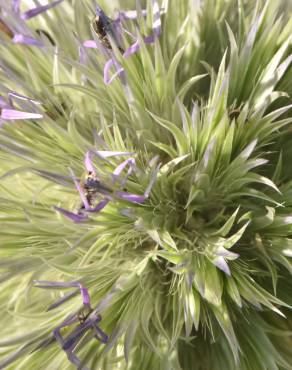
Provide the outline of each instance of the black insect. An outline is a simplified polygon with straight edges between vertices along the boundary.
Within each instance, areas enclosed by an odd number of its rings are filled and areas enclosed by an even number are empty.
[[[108,21],[103,19],[99,16],[97,16],[93,19],[92,24],[93,28],[99,40],[102,44],[102,45],[108,49],[112,49],[112,47],[107,36],[107,27],[109,30],[109,25]]]
[[[109,195],[112,191],[112,190],[101,183],[97,176],[94,172],[88,171],[84,181],[81,182],[81,186],[83,190],[85,196],[89,205],[89,206],[93,207],[97,196],[97,194]],[[79,212],[83,210],[84,210],[85,206],[83,202],[79,209]]]
[[[112,48],[111,44],[109,40],[109,35],[118,44],[116,36],[114,27],[114,23],[115,21],[108,17],[106,15],[100,7],[97,7],[97,14],[95,18],[93,19],[92,24],[93,29],[95,32],[99,40],[104,47],[111,50]],[[125,51],[118,45],[117,45],[122,54]]]

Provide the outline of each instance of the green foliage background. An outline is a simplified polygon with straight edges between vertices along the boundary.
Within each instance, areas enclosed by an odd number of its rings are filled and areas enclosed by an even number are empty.
[[[169,0],[161,4],[167,11],[162,16],[162,34],[153,46],[143,44],[139,52],[127,59],[116,56],[125,69],[126,86],[118,78],[108,87],[103,82],[103,67],[106,59],[99,50],[84,50],[87,56],[86,64],[79,63],[78,47],[81,41],[91,38],[90,22],[94,13],[93,1],[67,1],[26,23],[33,30],[40,28],[47,30],[57,43],[57,49],[48,44],[45,49],[13,44],[5,34],[1,34],[0,53],[0,88],[2,97],[12,90],[40,101],[40,107],[20,100],[19,110],[36,110],[44,115],[44,120],[5,121],[0,130],[0,221],[0,304],[1,312],[0,368],[11,355],[14,361],[6,369],[73,369],[62,349],[56,344],[32,353],[32,349],[72,312],[82,306],[79,294],[53,311],[45,311],[63,292],[37,289],[31,284],[34,279],[61,281],[80,280],[88,287],[94,304],[101,302],[102,329],[111,336],[107,346],[93,340],[82,345],[78,354],[90,369],[247,370],[292,370],[292,289],[291,276],[292,236],[291,101],[292,86],[291,51],[292,18],[290,1],[216,0]],[[74,211],[80,200],[71,180],[66,181],[43,171],[68,176],[71,167],[78,177],[84,174],[84,156],[87,150],[134,151],[140,173],[131,175],[127,183],[127,190],[141,195],[148,183],[155,164],[162,163],[149,199],[143,205],[120,201],[111,202],[100,214],[92,214],[88,222],[76,224],[54,211],[55,205]],[[96,158],[95,164],[105,183],[122,159],[114,158],[106,161]],[[136,9],[135,1],[112,2],[99,1],[111,17],[116,9]],[[148,1],[148,18],[138,20],[141,34],[150,34],[152,1]],[[218,268],[218,256],[223,254],[232,276]],[[127,27],[135,33],[135,24],[127,21]],[[92,133],[98,131],[106,146]],[[9,14],[11,24],[20,20]]]

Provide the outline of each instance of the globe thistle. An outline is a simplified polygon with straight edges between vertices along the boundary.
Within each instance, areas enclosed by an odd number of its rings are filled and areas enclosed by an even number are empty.
[[[291,101],[292,86],[291,61],[291,5],[289,1],[213,0],[167,0],[123,1],[61,0],[29,5],[18,0],[0,0],[0,185],[1,195],[0,302],[1,310],[0,369],[21,369],[234,370],[292,370],[291,262],[292,242]]]

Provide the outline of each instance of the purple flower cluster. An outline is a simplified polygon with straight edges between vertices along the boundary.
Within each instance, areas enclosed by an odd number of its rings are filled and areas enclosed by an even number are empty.
[[[83,203],[77,213],[72,212],[60,207],[55,207],[56,210],[76,223],[88,220],[88,214],[100,212],[110,201],[114,201],[121,200],[133,203],[140,204],[144,202],[148,199],[151,190],[155,182],[159,166],[152,172],[148,186],[142,195],[130,193],[122,190],[124,187],[128,178],[133,172],[137,171],[135,160],[133,157],[128,158],[115,168],[112,174],[112,181],[111,186],[107,186],[101,183],[99,179],[95,168],[92,162],[92,156],[95,155],[104,158],[116,156],[122,156],[131,155],[134,153],[128,152],[100,151],[92,152],[88,151],[85,156],[85,160],[84,160],[87,176],[84,184],[76,177],[72,170],[71,171],[72,179]],[[97,194],[103,198],[95,205],[96,196]],[[128,170],[124,177],[120,177],[122,173],[128,166]],[[118,190],[113,189],[117,182],[119,186]]]
[[[69,316],[59,325],[53,330],[53,337],[46,340],[37,347],[37,350],[47,345],[56,340],[67,355],[68,359],[72,363],[78,368],[82,365],[81,361],[74,352],[79,342],[89,331],[93,331],[93,337],[100,341],[102,343],[108,343],[108,337],[98,325],[102,318],[97,309],[92,309],[88,290],[84,285],[77,281],[69,282],[58,282],[35,280],[34,283],[36,287],[48,289],[60,289],[75,287],[79,289],[82,299],[83,306],[81,310]],[[72,293],[70,293],[50,306],[48,310],[50,310],[59,306],[73,296]],[[60,330],[77,323],[78,324],[69,335],[63,337]],[[83,369],[87,369],[86,367],[82,367]],[[76,292],[73,292],[74,296]]]
[[[117,18],[113,20],[110,20],[99,6],[97,6],[96,13],[98,18],[102,20],[105,26],[105,28],[111,39],[123,53],[123,57],[127,58],[136,53],[141,48],[141,43],[138,38],[135,41],[131,46],[124,51],[120,40],[122,39],[121,35],[123,31],[128,32],[122,28],[122,21],[136,19],[138,15],[137,11],[120,12]],[[115,57],[114,53],[110,50],[104,50],[110,57],[104,67],[104,82],[108,85],[118,76],[122,74],[124,70]],[[145,44],[151,44],[161,35],[161,24],[159,4],[157,0],[153,0],[153,34],[142,39]],[[96,40],[86,40],[82,45],[88,48],[100,48],[105,49],[104,45]],[[110,71],[112,67],[116,67],[116,71],[110,78]],[[141,10],[141,15],[145,16],[147,14],[145,10]],[[131,36],[135,38],[132,34]]]
[[[111,43],[114,43],[121,52],[124,58],[128,58],[139,50],[141,46],[141,42],[138,38],[122,27],[123,23],[128,20],[135,20],[138,16],[137,11],[120,11],[115,19],[111,20],[97,4],[96,9],[96,15],[104,29],[104,33],[103,38],[107,40],[108,47],[97,39],[84,41],[80,48],[81,61],[84,61],[82,47],[89,48],[97,48],[106,54],[109,58],[104,67],[104,81],[108,86],[117,76],[121,76],[124,71],[123,67],[118,62],[111,47]],[[16,16],[22,21],[26,21],[60,4],[64,0],[58,0],[46,5],[38,6],[23,13],[20,12],[20,0],[13,0],[12,9]],[[161,33],[161,21],[160,16],[161,12],[157,0],[153,0],[153,34],[142,38],[142,39],[145,44],[153,44],[160,35]],[[25,27],[21,32],[17,31],[12,31],[14,35],[12,41],[17,44],[24,44],[41,48],[45,46],[43,41],[27,34],[26,34]],[[130,47],[129,47],[124,51],[122,41],[124,34],[130,34],[135,40]],[[117,71],[110,77],[110,70],[114,67]],[[146,10],[141,10],[141,16],[146,16],[147,14]]]

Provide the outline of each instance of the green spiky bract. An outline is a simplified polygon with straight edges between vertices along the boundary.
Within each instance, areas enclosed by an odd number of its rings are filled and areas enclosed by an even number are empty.
[[[49,44],[44,48],[14,44],[2,31],[0,49],[0,87],[2,97],[12,90],[41,102],[37,107],[29,102],[15,102],[42,113],[43,120],[20,120],[3,122],[0,131],[1,183],[0,228],[0,296],[1,318],[0,362],[8,369],[74,369],[57,343],[32,351],[71,313],[82,307],[79,294],[48,313],[47,308],[63,294],[66,290],[44,290],[34,287],[33,280],[80,281],[89,289],[93,306],[101,304],[101,327],[111,338],[105,345],[87,336],[80,341],[75,353],[91,369],[112,370],[287,370],[292,369],[292,299],[291,266],[292,246],[291,95],[292,91],[291,50],[292,19],[288,1],[218,0],[168,0],[162,4],[162,35],[151,45],[145,45],[140,35],[140,51],[125,60],[114,50],[125,71],[125,79],[117,78],[108,86],[103,83],[103,67],[107,59],[100,49],[84,49],[85,61],[80,63],[78,48],[83,41],[92,38],[90,22],[94,14],[94,2],[73,0],[65,2],[25,23],[31,30],[44,29],[55,39],[56,47]],[[88,151],[104,150],[134,152],[137,168],[127,179],[126,191],[142,195],[153,171],[160,165],[156,180],[147,200],[142,205],[116,199],[99,213],[92,213],[86,222],[76,224],[52,208],[57,206],[74,211],[81,201],[72,181],[59,181],[43,171],[70,177],[70,168],[80,178],[84,173],[84,155]],[[137,23],[127,21],[126,26],[133,34],[146,35],[151,33],[152,1],[148,1],[146,19],[139,15]],[[126,158],[113,157],[106,160],[95,156],[93,162],[104,181],[110,183],[112,170]],[[112,4],[116,10],[135,10],[136,2],[123,0]],[[105,1],[99,1],[110,16],[115,14]],[[12,13],[5,18],[13,25],[17,23]]]

